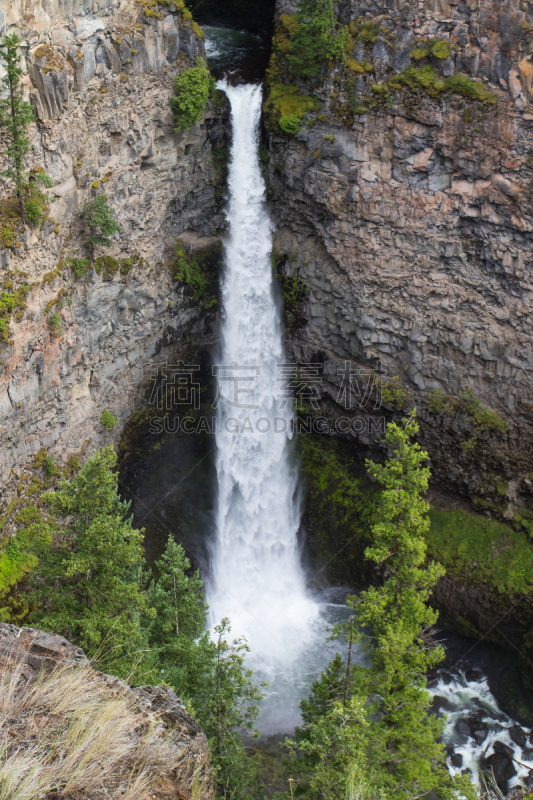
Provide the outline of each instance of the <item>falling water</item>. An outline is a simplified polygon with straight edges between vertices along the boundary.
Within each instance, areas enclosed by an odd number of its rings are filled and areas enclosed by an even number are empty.
[[[212,622],[229,616],[233,635],[245,635],[250,643],[252,666],[276,684],[281,667],[287,679],[287,668],[302,658],[320,631],[323,642],[324,625],[320,624],[321,608],[307,590],[297,540],[300,517],[297,472],[290,455],[291,405],[280,398],[279,365],[284,359],[279,311],[274,297],[271,261],[272,227],[265,205],[265,187],[259,161],[258,144],[262,91],[257,85],[232,86],[219,82],[231,102],[233,135],[227,216],[230,236],[225,249],[225,275],[222,287],[223,313],[222,348],[218,371],[217,454],[218,500],[216,535],[212,548],[212,576],[207,590]],[[277,719],[270,723],[276,731],[296,721]],[[294,699],[296,714],[301,694]]]

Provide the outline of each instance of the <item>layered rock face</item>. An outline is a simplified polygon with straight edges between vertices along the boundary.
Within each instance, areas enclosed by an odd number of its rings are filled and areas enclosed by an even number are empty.
[[[533,41],[528,5],[521,3],[436,2],[393,4],[387,10],[354,0],[342,4],[341,21],[354,24],[354,58],[357,63],[350,104],[360,106],[353,116],[341,106],[348,93],[345,75],[330,73],[327,84],[313,92],[322,100],[322,121],[292,137],[270,133],[271,157],[267,172],[278,228],[275,238],[277,251],[288,256],[285,270],[298,276],[310,289],[305,310],[309,322],[291,338],[290,346],[296,359],[323,362],[323,391],[334,414],[345,413],[338,401],[346,363],[369,373],[382,370],[417,406],[422,425],[422,443],[430,450],[433,474],[448,488],[476,498],[510,519],[531,500],[531,453],[533,426],[532,281],[533,214],[530,185],[533,174],[533,109],[530,105]],[[441,47],[421,61],[441,80],[460,73],[481,79],[478,86],[498,97],[495,104],[479,102],[451,90],[429,95],[421,85],[411,92],[388,88],[386,81],[423,57],[422,49],[438,41]],[[507,432],[475,423],[455,404],[460,391],[470,389],[485,407],[495,410],[510,428]],[[378,417],[401,413],[390,392],[381,409],[351,409],[366,420],[358,439],[371,446],[382,437]],[[448,396],[448,404],[431,412],[425,401],[436,388]],[[297,5],[292,0],[278,0],[278,14],[293,14]]]
[[[172,282],[172,245],[179,235],[192,247],[211,243],[223,221],[215,191],[218,176],[213,164],[213,150],[227,134],[224,120],[210,106],[202,122],[183,134],[174,133],[169,103],[173,88],[173,77],[205,53],[200,28],[175,5],[146,10],[137,2],[24,2],[16,0],[0,12],[0,31],[20,33],[26,71],[24,79],[39,121],[29,129],[33,148],[27,166],[42,168],[54,179],[49,215],[39,229],[18,227],[12,240],[4,231],[11,226],[9,201],[3,201],[1,219],[4,248],[0,248],[0,291],[29,285],[25,309],[12,316],[8,340],[0,345],[0,483],[16,477],[27,458],[42,447],[61,456],[78,449],[87,440],[97,447],[105,438],[98,418],[105,407],[120,419],[114,437],[136,404],[139,392],[159,363],[175,359],[175,342],[185,343],[191,330],[200,339],[204,329],[197,312]],[[94,255],[113,257],[83,279],[75,279],[65,260],[85,257],[83,224],[79,213],[87,200],[104,191],[121,229],[111,248],[99,249]],[[59,329],[50,330],[50,315],[60,313]]]
[[[15,760],[23,748],[27,759],[24,770],[28,771],[43,731],[47,737],[40,762],[35,763],[34,781],[38,781],[41,773],[50,767],[57,783],[63,767],[62,761],[70,764],[68,778],[72,785],[63,787],[62,796],[69,800],[88,792],[91,797],[120,798],[128,786],[133,797],[149,796],[157,800],[214,800],[207,739],[199,725],[188,713],[172,689],[167,686],[143,686],[132,689],[122,680],[94,671],[82,650],[60,636],[39,630],[0,623],[0,673],[3,689],[0,724],[8,749],[14,740],[18,745],[9,755]],[[108,767],[108,773],[99,774],[98,765],[91,763],[91,745],[96,751],[97,745],[91,741],[79,748],[75,728],[83,721],[88,733],[93,732],[92,724],[96,722],[96,733],[105,740],[105,752],[101,754],[101,768]],[[91,702],[98,711],[96,720],[86,714]],[[13,791],[24,780],[23,773],[13,777]],[[138,793],[130,790],[133,777],[137,779]],[[144,796],[141,789],[143,779],[150,792]],[[59,732],[60,741],[51,747]]]

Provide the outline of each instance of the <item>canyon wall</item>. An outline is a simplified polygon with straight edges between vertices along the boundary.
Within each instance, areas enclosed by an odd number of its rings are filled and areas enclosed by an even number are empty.
[[[89,442],[89,449],[117,437],[158,364],[175,360],[177,345],[182,346],[190,335],[200,342],[206,331],[197,307],[172,280],[173,243],[179,235],[193,249],[212,245],[223,223],[212,151],[227,137],[227,113],[210,103],[201,122],[182,134],[174,133],[169,101],[173,91],[173,77],[205,53],[203,35],[181,3],[153,8],[132,2],[16,2],[1,5],[0,33],[17,32],[21,38],[26,96],[32,101],[38,121],[29,128],[33,148],[26,166],[45,170],[55,183],[47,192],[51,207],[40,228],[22,226],[12,187],[5,181],[0,206],[0,291],[27,291],[25,303],[11,318],[9,334],[0,345],[0,483],[8,496],[28,459],[42,447],[63,458]],[[121,229],[110,248],[97,248],[95,255],[112,257],[77,279],[66,259],[86,257],[86,231],[79,214],[85,202],[104,191]],[[98,422],[105,407],[119,419],[115,432],[105,432]],[[58,312],[60,322],[51,327],[50,316]]]
[[[511,520],[531,502],[531,452],[533,427],[532,280],[533,209],[530,196],[533,173],[533,107],[531,103],[533,20],[528,3],[432,0],[382,5],[352,0],[341,4],[341,19],[366,35],[356,36],[353,57],[358,60],[354,98],[360,107],[355,115],[346,112],[346,73],[332,71],[319,89],[298,82],[299,94],[313,94],[322,101],[318,122],[289,137],[270,125],[268,180],[277,227],[274,246],[285,260],[285,272],[297,276],[310,289],[303,310],[308,322],[289,337],[292,356],[305,362],[322,362],[324,404],[331,416],[346,415],[339,396],[346,362],[368,374],[381,370],[385,387],[381,409],[351,409],[365,420],[362,432],[351,435],[373,448],[382,436],[378,417],[401,417],[401,408],[416,403],[421,424],[421,442],[430,452],[433,474],[447,490],[458,491]],[[440,81],[459,73],[475,78],[492,99],[484,103],[449,90],[432,96],[421,85],[410,91],[388,88],[386,81],[414,64],[411,53],[429,42],[445,42],[446,59],[430,56],[431,68]],[[459,393],[469,389],[485,408],[494,410],[509,427],[477,424],[461,407]],[[278,14],[293,14],[297,4],[291,0],[278,0]],[[434,390],[442,390],[432,411],[426,401]]]

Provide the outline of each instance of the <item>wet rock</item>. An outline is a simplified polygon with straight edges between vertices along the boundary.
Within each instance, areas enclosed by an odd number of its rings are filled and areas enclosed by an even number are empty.
[[[470,668],[465,671],[465,677],[468,682],[480,682],[483,678],[483,673],[479,669],[475,668]]]
[[[498,740],[493,743],[493,748],[495,753],[500,753],[505,755],[509,758],[513,756],[514,752],[512,748],[508,745]]]
[[[516,775],[516,769],[512,760],[502,752],[495,752],[487,758],[483,760],[482,764],[487,768],[493,772],[496,782],[501,790],[506,792],[508,781]]]
[[[488,731],[483,729],[479,729],[481,730],[476,730],[474,733],[474,739],[476,743],[476,744],[481,745],[485,740],[488,734]]]
[[[460,735],[468,737],[467,738],[471,736],[471,731],[469,725],[463,720],[459,720],[455,726],[455,729]]]
[[[452,766],[457,768],[462,767],[463,763],[463,755],[460,753],[454,753],[450,758],[450,762]]]
[[[439,695],[435,695],[433,699],[430,707],[433,712],[437,713],[442,710],[442,711],[447,710],[452,710],[452,706],[447,699]]]
[[[527,739],[526,735],[524,731],[520,725],[516,724],[509,728],[509,733],[511,740],[521,747],[525,746]]]

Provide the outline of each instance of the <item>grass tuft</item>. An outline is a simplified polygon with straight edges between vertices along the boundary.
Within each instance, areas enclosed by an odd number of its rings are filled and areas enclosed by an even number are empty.
[[[29,687],[24,678],[25,670],[22,662],[3,672],[0,679],[0,800],[40,800],[52,793],[59,798],[75,796],[91,797],[102,796],[118,800],[142,800],[164,782],[167,774],[176,767],[176,743],[154,716],[140,715],[135,700],[126,684],[113,683],[112,691],[104,676],[97,673],[88,665],[61,665],[49,673],[42,672]]]

